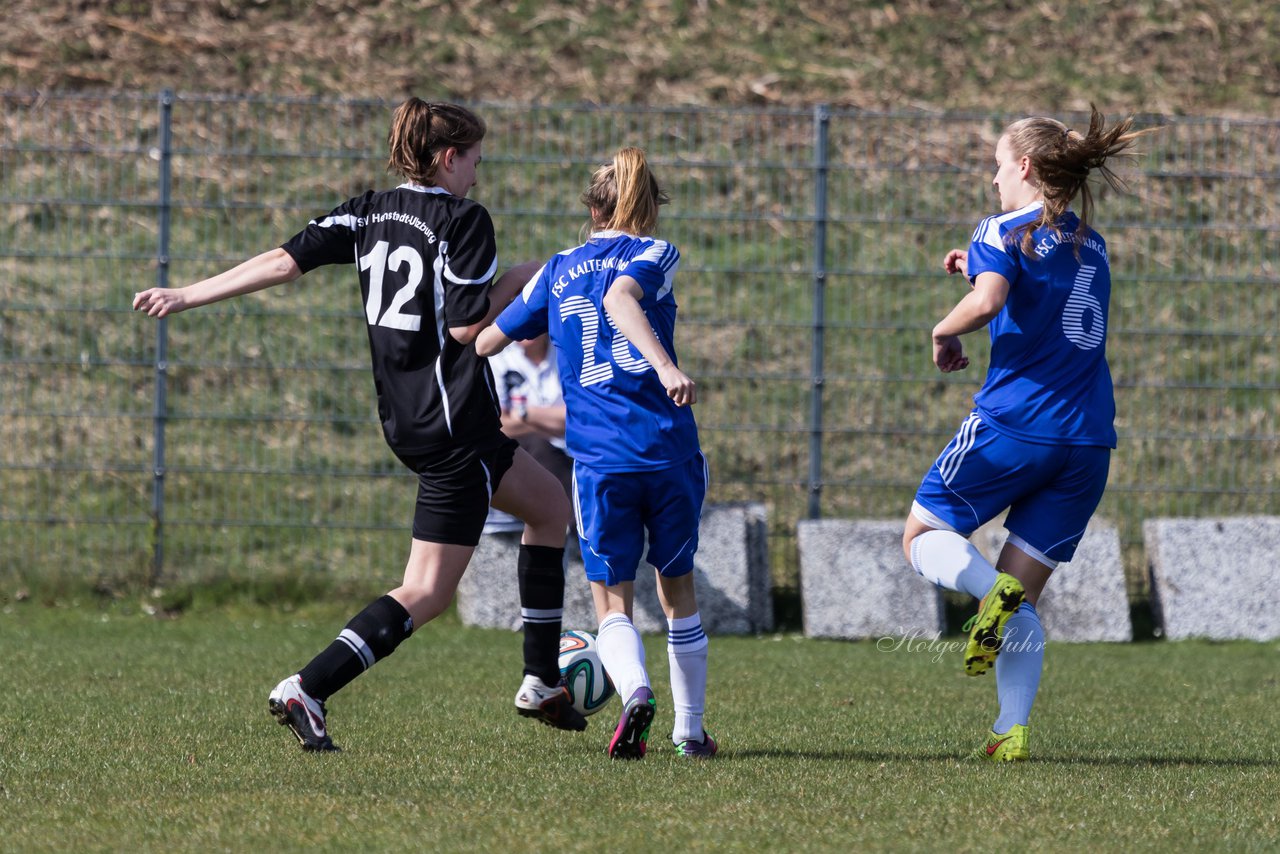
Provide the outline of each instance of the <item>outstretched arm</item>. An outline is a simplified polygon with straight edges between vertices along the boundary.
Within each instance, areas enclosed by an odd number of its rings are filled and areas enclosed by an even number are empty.
[[[603,306],[621,333],[629,340],[656,371],[668,395],[677,406],[691,405],[697,401],[696,386],[695,382],[676,367],[672,359],[655,334],[639,302],[644,292],[634,277],[624,275],[616,279],[603,299]]]
[[[260,290],[297,279],[302,273],[293,257],[281,247],[256,256],[225,272],[181,288],[151,288],[135,294],[133,308],[153,317],[160,317]]]

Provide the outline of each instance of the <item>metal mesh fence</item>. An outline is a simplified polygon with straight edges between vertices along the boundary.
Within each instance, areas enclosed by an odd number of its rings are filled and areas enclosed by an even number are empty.
[[[0,588],[88,577],[103,586],[214,579],[277,571],[386,583],[398,578],[406,550],[414,484],[380,440],[355,277],[346,269],[319,269],[295,283],[157,322],[130,313],[132,293],[149,285],[193,282],[277,244],[348,196],[394,182],[384,171],[389,103],[158,95],[112,96],[0,94],[0,426]],[[585,215],[577,199],[594,168],[622,144],[643,145],[674,202],[663,214],[662,235],[681,247],[681,362],[700,383],[699,423],[713,475],[711,502],[761,500],[769,506],[774,584],[796,588],[795,522],[810,516],[902,519],[919,479],[967,412],[983,368],[944,377],[930,363],[929,330],[962,294],[963,282],[941,274],[940,258],[993,209],[992,152],[1000,130],[1016,116],[887,114],[857,111],[478,106],[490,127],[476,197],[495,215],[503,265],[546,256],[576,242]],[[1111,250],[1114,284],[1109,354],[1117,389],[1120,443],[1100,515],[1121,526],[1131,596],[1146,594],[1140,527],[1144,517],[1277,513],[1280,451],[1280,122],[1143,117],[1140,125],[1162,125],[1130,169],[1131,195],[1099,192],[1098,222]],[[965,339],[977,367],[986,364],[985,335]]]

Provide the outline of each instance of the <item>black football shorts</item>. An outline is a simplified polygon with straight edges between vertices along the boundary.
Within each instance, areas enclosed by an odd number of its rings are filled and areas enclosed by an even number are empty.
[[[429,542],[473,546],[478,544],[489,510],[492,495],[513,462],[518,443],[499,432],[478,442],[456,444],[446,449],[422,454],[396,454],[402,463],[417,474],[419,483],[413,527],[413,538]]]

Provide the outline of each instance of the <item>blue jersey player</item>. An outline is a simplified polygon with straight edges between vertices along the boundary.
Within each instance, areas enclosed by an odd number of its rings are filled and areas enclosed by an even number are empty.
[[[991,362],[974,408],[923,479],[906,522],[903,551],[916,571],[939,586],[968,593],[981,601],[972,621],[964,661],[966,673],[979,676],[995,665],[1000,713],[980,755],[995,761],[1027,759],[1029,717],[1042,670],[1044,634],[1034,605],[1057,563],[1070,560],[1105,489],[1111,451],[1116,445],[1114,397],[1105,351],[1111,281],[1107,245],[1088,222],[1093,203],[1087,178],[1095,172],[1117,188],[1122,186],[1105,161],[1127,150],[1137,136],[1130,118],[1108,128],[1096,108],[1084,135],[1051,118],[1027,118],[1011,124],[997,141],[995,185],[1003,212],[980,222],[967,250],[952,249],[943,261],[946,272],[964,274],[973,288],[933,330],[933,362],[945,373],[969,366],[959,337],[987,325],[991,339]],[[966,538],[1007,508],[1008,540],[994,568]],[[1080,216],[1068,208],[1080,196]]]
[[[669,622],[668,651],[675,718],[671,737],[679,755],[709,759],[718,747],[703,727],[708,643],[699,618],[692,573],[707,472],[690,406],[696,402],[696,384],[677,367],[673,343],[676,312],[673,284],[680,257],[676,247],[651,236],[657,224],[659,205],[667,201],[639,148],[624,148],[595,174],[582,199],[591,212],[591,232],[583,244],[555,255],[528,283],[521,294],[477,340],[477,353],[490,356],[512,340],[530,339],[547,332],[555,346],[566,408],[566,446],[574,461],[574,503],[585,566],[599,620],[598,639],[601,660],[625,703],[608,750],[613,759],[641,759],[656,706],[647,671],[641,637],[632,622],[635,573],[642,556],[656,568],[661,602]]]

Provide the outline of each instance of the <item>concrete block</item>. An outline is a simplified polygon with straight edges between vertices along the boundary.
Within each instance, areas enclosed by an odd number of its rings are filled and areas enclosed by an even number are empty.
[[[703,626],[707,634],[746,634],[770,631],[773,626],[771,579],[768,561],[766,508],[760,504],[705,506],[700,525],[699,549],[695,559],[695,584]],[[464,624],[517,630],[521,628],[516,570],[520,533],[497,533],[484,535],[458,590],[458,611]],[[594,607],[582,563],[579,541],[573,537],[566,548],[566,586],[563,628],[595,631],[597,624]],[[634,612],[635,625],[643,633],[666,633],[666,621],[657,599],[656,580],[652,568],[643,562],[637,573]]]
[[[1133,638],[1119,535],[1114,525],[1096,518],[1091,521],[1071,562],[1058,564],[1036,606],[1049,642],[1128,642]],[[994,563],[1009,536],[1002,525],[992,524],[979,529],[972,539],[976,547]]]
[[[1172,640],[1195,637],[1267,641],[1280,638],[1280,516],[1251,516],[1224,518],[1157,518],[1144,521],[1143,531],[1150,568],[1154,610],[1166,636]]]
[[[942,591],[917,574],[906,561],[901,546],[904,525],[903,521],[800,520],[797,531],[800,557],[800,575],[804,630],[805,636],[831,638],[936,637],[944,628]]]

